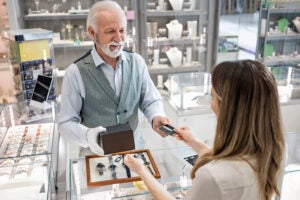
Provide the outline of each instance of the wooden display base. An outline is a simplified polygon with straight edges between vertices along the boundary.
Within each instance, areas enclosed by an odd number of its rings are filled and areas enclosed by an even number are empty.
[[[86,155],[87,185],[89,187],[94,186],[98,186],[109,185],[119,183],[132,182],[142,180],[135,172],[131,171],[128,167],[124,165],[123,157],[127,154],[131,154],[135,157],[142,160],[142,161],[148,168],[155,178],[159,178],[161,177],[157,167],[149,150],[150,149],[145,149],[141,150],[134,150],[117,153],[111,154],[111,156]]]

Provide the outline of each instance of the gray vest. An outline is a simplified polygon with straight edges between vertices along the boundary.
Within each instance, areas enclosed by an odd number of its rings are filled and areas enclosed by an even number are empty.
[[[129,122],[131,129],[136,130],[138,123],[138,111],[141,92],[142,84],[141,76],[139,76],[139,68],[135,61],[133,53],[125,52],[124,51],[125,59],[122,64],[122,83],[120,97],[117,97],[114,91],[111,87],[101,68],[102,67],[96,67],[91,54],[88,54],[77,62],[76,63],[80,72],[84,85],[86,95],[83,101],[83,105],[81,111],[82,123],[88,127],[92,128],[94,127],[101,126],[105,127],[115,125],[119,123],[122,124]]]

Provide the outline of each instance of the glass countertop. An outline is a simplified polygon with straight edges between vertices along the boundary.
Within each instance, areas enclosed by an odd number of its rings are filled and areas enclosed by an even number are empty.
[[[141,181],[128,182],[101,186],[88,186],[87,181],[86,159],[82,157],[80,158],[70,160],[70,165],[69,175],[71,180],[69,185],[70,199],[82,199],[86,200],[93,199],[152,199],[151,195],[148,192]],[[176,147],[150,150],[152,156],[161,176],[158,180],[162,185],[176,197],[181,197],[185,196],[187,191],[191,186],[191,181],[189,177],[189,173],[192,167],[192,165],[184,159],[196,154],[192,149],[186,146]]]

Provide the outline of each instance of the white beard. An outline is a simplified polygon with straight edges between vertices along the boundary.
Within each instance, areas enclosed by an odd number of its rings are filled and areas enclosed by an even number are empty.
[[[118,42],[111,42],[105,45],[103,45],[99,44],[100,49],[108,56],[113,58],[117,58],[121,53],[123,49],[124,45],[124,42],[116,43]],[[111,45],[115,45],[120,47],[116,49],[112,51],[111,52],[110,47]]]

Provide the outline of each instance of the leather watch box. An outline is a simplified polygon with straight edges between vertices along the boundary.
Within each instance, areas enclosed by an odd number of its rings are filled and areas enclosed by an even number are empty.
[[[127,122],[126,124],[122,124],[113,126],[106,127],[106,131],[99,134],[99,138],[98,141],[99,145],[103,148],[104,152],[104,154],[109,154],[113,153],[126,151],[135,149],[135,146],[133,132],[131,128]]]

